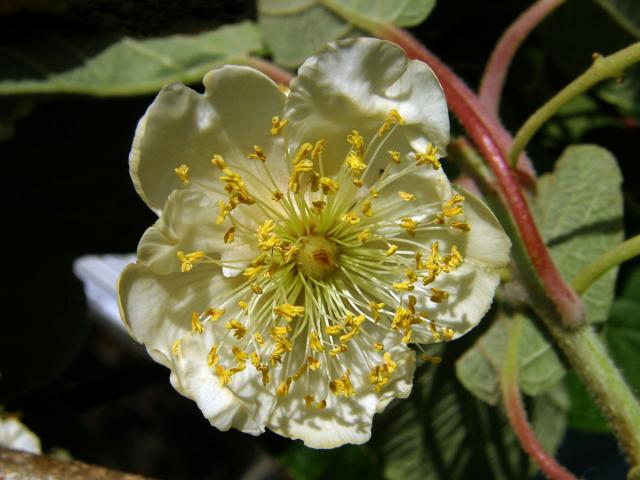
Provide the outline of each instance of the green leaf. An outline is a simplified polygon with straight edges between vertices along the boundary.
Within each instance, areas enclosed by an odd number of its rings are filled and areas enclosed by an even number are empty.
[[[621,175],[616,161],[610,152],[598,146],[590,145],[569,146],[558,160],[552,173],[540,179],[537,222],[541,233],[550,250],[551,255],[565,280],[571,281],[575,275],[599,256],[623,241]],[[613,298],[617,270],[611,270],[591,286],[582,297],[587,309],[587,319],[591,322],[602,322],[606,320]]]
[[[640,363],[640,301],[640,268],[636,268],[631,274],[627,280],[621,296],[613,304],[609,318],[604,329],[604,337],[612,357],[615,363],[621,371],[632,390],[640,397],[640,372],[637,367]],[[571,405],[569,420],[572,427],[588,431],[603,432],[608,431],[608,426],[600,411],[574,373],[569,376],[569,389]]]
[[[35,100],[31,97],[20,96],[7,98],[0,97],[0,142],[8,140],[13,136],[15,128],[15,123],[21,119],[29,115],[35,107]]]
[[[263,49],[258,28],[252,22],[244,22],[195,35],[176,35],[142,40],[102,33],[69,32],[36,25],[18,30],[6,29],[0,34],[0,95],[58,93],[85,94],[103,96],[133,95],[155,92],[165,84],[177,81],[188,83],[199,81],[208,70],[226,63],[242,62],[251,54],[260,53]]]
[[[379,470],[374,463],[370,449],[366,446],[349,445],[329,450],[319,450],[306,447],[301,442],[293,442],[284,452],[279,455],[278,459],[286,468],[292,479],[297,480],[319,480],[329,478],[336,480],[350,480],[356,478],[364,478],[372,480],[383,480]]]
[[[487,332],[480,337],[476,342],[456,363],[456,374],[461,383],[472,393],[477,397],[491,405],[496,405],[500,397],[500,376],[508,341],[509,318],[499,317]],[[557,385],[564,376],[565,371],[556,354],[549,343],[538,331],[532,322],[525,318],[523,323],[523,327],[518,357],[519,366],[518,377],[521,389],[528,395],[536,396],[548,391]]]
[[[638,40],[640,40],[640,4],[635,0],[595,0],[611,17],[615,21],[630,34],[634,36]]]
[[[389,406],[374,425],[374,436],[371,444],[380,454],[383,460],[385,477],[392,480],[453,480],[473,478],[488,478],[501,479],[528,478],[533,470],[519,447],[502,411],[475,398],[457,382],[452,369],[461,346],[449,344],[441,362],[437,367],[423,364],[418,367],[411,396],[406,400],[398,401]],[[548,451],[555,451],[564,433],[566,409],[568,405],[563,384],[559,383],[552,390],[536,398],[530,415],[535,431]]]
[[[404,27],[417,25],[427,17],[435,5],[436,0],[399,0],[394,2],[374,0],[258,0],[259,22],[265,41],[271,50],[276,62],[284,66],[293,67],[298,65],[328,42],[353,34],[358,35],[363,33],[355,30],[353,25],[389,23]]]

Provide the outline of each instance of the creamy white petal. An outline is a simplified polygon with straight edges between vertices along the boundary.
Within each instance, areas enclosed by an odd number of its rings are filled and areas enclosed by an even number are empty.
[[[146,231],[140,241],[137,252],[138,260],[157,274],[163,274],[180,271],[181,264],[177,256],[178,251],[187,252],[202,251],[208,255],[218,258],[225,249],[224,235],[229,226],[216,224],[217,207],[216,198],[223,199],[220,195],[208,194],[195,190],[176,190],[170,194],[160,217],[153,226]]]
[[[299,69],[298,76],[290,84],[291,91],[286,101],[285,116],[291,123],[286,132],[293,152],[302,142],[312,142],[320,138],[326,139],[326,153],[324,159],[327,170],[333,173],[343,160],[348,150],[344,137],[354,129],[364,135],[366,142],[371,140],[391,110],[396,109],[407,123],[400,130],[414,149],[423,150],[428,141],[439,147],[443,154],[449,139],[449,125],[447,105],[440,85],[430,68],[421,62],[408,60],[400,48],[390,43],[368,38],[357,38],[338,41],[330,44],[318,54],[308,59]]]
[[[220,171],[209,163],[214,153],[221,154],[230,167],[247,170],[246,182],[253,181],[257,185],[263,183],[255,180],[265,173],[261,160],[251,160],[246,158],[253,150],[254,145],[259,145],[266,153],[272,174],[282,182],[286,182],[286,172],[280,162],[282,155],[282,138],[270,135],[271,117],[281,114],[285,97],[272,80],[254,69],[238,66],[226,66],[211,71],[204,78],[205,93],[200,94],[181,84],[175,83],[163,88],[138,124],[130,156],[130,171],[136,190],[149,207],[158,212],[163,206],[170,192],[176,189],[192,188],[222,192],[222,185],[219,181]],[[185,187],[173,170],[181,164],[189,166],[190,183]]]
[[[145,344],[151,356],[160,363],[171,368],[171,348],[175,341],[180,339],[191,330],[191,319],[193,311],[202,312],[210,307],[218,307],[223,302],[229,300],[228,294],[237,284],[237,279],[228,279],[221,275],[219,268],[209,265],[197,265],[189,272],[182,272],[159,275],[143,265],[130,264],[122,273],[118,283],[118,293],[121,316],[131,335],[138,341]]]
[[[40,439],[30,430],[16,418],[11,417],[7,418],[0,418],[0,446],[11,449],[37,454],[41,454],[41,448]]]

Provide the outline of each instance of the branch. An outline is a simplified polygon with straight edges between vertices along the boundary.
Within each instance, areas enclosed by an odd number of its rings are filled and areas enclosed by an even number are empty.
[[[480,102],[498,118],[498,110],[503,87],[509,67],[519,47],[524,40],[536,26],[566,0],[538,0],[518,17],[507,29],[500,38],[493,51],[487,64],[482,78],[480,82],[479,93]]]

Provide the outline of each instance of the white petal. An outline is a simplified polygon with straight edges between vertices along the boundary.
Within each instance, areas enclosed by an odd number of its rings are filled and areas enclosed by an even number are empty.
[[[310,448],[332,448],[347,444],[361,444],[367,442],[371,435],[371,427],[374,414],[382,411],[393,398],[403,398],[408,396],[411,390],[413,375],[415,368],[415,353],[404,345],[399,343],[400,336],[393,332],[386,332],[381,339],[397,365],[389,383],[383,387],[382,392],[376,392],[370,382],[369,375],[371,366],[382,362],[382,355],[377,352],[359,336],[351,340],[349,350],[340,356],[342,365],[351,370],[350,379],[356,394],[351,397],[337,397],[326,388],[328,380],[323,374],[324,366],[318,372],[309,372],[310,381],[303,378],[298,382],[294,382],[287,397],[280,397],[267,426],[275,432],[293,439],[300,439]],[[305,394],[313,394],[316,401],[326,398],[328,406],[322,410],[317,409],[315,405],[307,406],[304,401]],[[368,324],[368,333],[377,339],[375,332],[381,330],[376,324]]]
[[[423,150],[428,141],[439,147],[443,154],[449,139],[449,124],[447,107],[442,88],[430,68],[421,62],[408,60],[400,48],[390,43],[371,38],[346,39],[330,44],[315,56],[309,58],[299,69],[298,77],[291,82],[291,91],[286,101],[285,116],[291,123],[286,133],[290,141],[290,146],[293,151],[303,142],[312,142],[321,138],[327,140],[324,161],[328,173],[332,173],[343,160],[347,151],[346,135],[355,129],[365,136],[365,141],[372,139],[391,109],[396,109],[406,121],[406,125],[400,128],[414,149]]]
[[[237,279],[228,279],[222,276],[219,268],[211,265],[197,265],[189,272],[182,272],[158,275],[144,265],[130,264],[122,273],[118,283],[118,293],[121,316],[131,335],[138,341],[145,344],[151,356],[157,361],[167,367],[171,366],[171,347],[176,340],[180,339],[191,330],[191,316],[194,311],[201,312],[210,307],[219,307],[215,303],[228,300],[227,293],[237,285]]]
[[[41,454],[41,445],[38,436],[36,435],[17,419],[12,417],[7,418],[0,418],[0,446],[11,449],[37,454]]]
[[[178,251],[189,253],[195,251],[202,251],[209,255],[217,258],[227,247],[223,240],[227,225],[216,225],[214,221],[217,214],[217,206],[214,194],[206,194],[196,190],[178,190],[171,193],[160,217],[153,226],[146,231],[140,241],[137,252],[138,260],[156,273],[163,274],[180,271],[181,264],[177,256]]]
[[[222,185],[219,181],[220,171],[209,162],[215,153],[221,154],[231,167],[242,167],[254,173],[264,174],[264,167],[259,160],[250,160],[245,157],[253,151],[254,144],[261,146],[269,158],[267,162],[274,176],[287,177],[282,152],[282,139],[270,135],[271,117],[282,114],[284,95],[269,78],[257,71],[247,67],[226,66],[209,72],[204,79],[205,91],[204,96],[179,83],[169,85],[161,91],[138,124],[130,156],[130,172],[137,191],[148,206],[157,212],[162,208],[170,192],[176,189],[191,188],[222,191]],[[173,170],[181,164],[186,164],[189,168],[190,182],[185,188]]]
[[[172,356],[173,368],[172,383],[179,392],[195,401],[205,417],[217,428],[223,431],[234,428],[250,434],[257,435],[264,432],[266,422],[275,401],[274,393],[269,391],[261,384],[261,375],[248,363],[244,371],[234,375],[230,384],[223,387],[214,370],[207,362],[209,351],[212,345],[221,345],[221,341],[226,342],[220,350],[220,363],[232,367],[233,358],[229,354],[233,340],[221,321],[213,325],[208,325],[203,336],[191,333],[182,339],[181,346],[182,354],[178,357]]]

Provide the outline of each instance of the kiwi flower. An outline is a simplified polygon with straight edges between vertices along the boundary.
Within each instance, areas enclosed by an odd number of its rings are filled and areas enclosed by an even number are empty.
[[[178,83],[164,87],[138,124],[130,158],[131,175],[138,194],[160,218],[142,235],[135,263],[125,268],[118,283],[121,315],[132,336],[145,345],[153,359],[171,369],[171,383],[182,394],[194,400],[214,427],[261,434],[266,428],[320,449],[369,440],[373,415],[395,398],[410,395],[416,355],[410,345],[454,340],[475,326],[489,309],[499,280],[498,269],[508,262],[510,243],[489,209],[471,194],[453,189],[440,165],[449,137],[448,111],[440,84],[426,64],[407,60],[401,48],[375,39],[353,39],[333,43],[303,64],[287,91],[251,67],[227,66],[207,73],[202,95]]]

